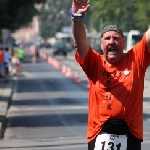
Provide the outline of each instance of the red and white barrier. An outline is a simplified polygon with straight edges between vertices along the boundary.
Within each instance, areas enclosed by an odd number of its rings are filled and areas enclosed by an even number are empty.
[[[64,65],[63,65],[61,70],[62,74],[66,74],[67,70],[67,67]]]
[[[81,83],[81,74],[78,72],[74,72],[74,77],[76,81],[76,84],[80,85]]]
[[[13,56],[15,57],[12,57],[12,72],[15,76],[16,75],[20,72],[20,61],[18,57],[17,56]]]
[[[83,84],[82,83],[81,77],[81,73],[76,71],[74,71],[70,68],[65,65],[60,65],[58,61],[54,58],[53,58],[50,56],[47,57],[44,53],[40,52],[40,57],[44,59],[45,60],[47,59],[48,64],[52,65],[53,67],[61,71],[61,73],[67,77],[68,78],[74,80],[75,83],[79,85]],[[90,89],[90,85],[89,80],[86,87],[87,91],[88,90]]]
[[[72,77],[72,73],[70,68],[68,66],[66,72],[66,77],[71,78]]]
[[[59,69],[59,62],[55,59],[53,57],[52,62],[52,64],[54,68]]]

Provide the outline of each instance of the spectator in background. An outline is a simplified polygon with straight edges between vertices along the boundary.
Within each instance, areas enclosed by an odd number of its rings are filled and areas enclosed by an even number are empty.
[[[11,59],[12,65],[12,69],[11,72],[12,70],[12,75],[17,75],[20,71],[20,61],[18,57],[15,52],[15,50],[12,50],[12,54],[11,52],[12,56],[12,61]]]
[[[36,45],[35,47],[35,51],[36,55],[35,53],[37,59],[39,57],[40,45]]]
[[[24,51],[22,47],[21,46],[18,50],[18,57],[20,60],[20,62],[22,62],[24,57]]]
[[[11,59],[12,57],[10,51],[9,53],[9,48],[5,48],[4,55],[4,63],[5,73],[5,77],[6,79],[9,75],[9,69],[11,66]]]
[[[3,48],[0,48],[0,77],[3,77],[4,75],[4,53]]]

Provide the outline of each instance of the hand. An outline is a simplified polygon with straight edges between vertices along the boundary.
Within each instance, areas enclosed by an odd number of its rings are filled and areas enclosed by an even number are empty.
[[[89,10],[90,6],[87,2],[89,1],[87,0],[72,0],[72,11],[78,14],[83,14]]]

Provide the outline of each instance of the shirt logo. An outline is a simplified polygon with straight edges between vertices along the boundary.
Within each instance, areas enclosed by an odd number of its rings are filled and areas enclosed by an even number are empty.
[[[124,76],[125,74],[126,76],[130,74],[131,73],[127,70],[125,70],[124,72]]]

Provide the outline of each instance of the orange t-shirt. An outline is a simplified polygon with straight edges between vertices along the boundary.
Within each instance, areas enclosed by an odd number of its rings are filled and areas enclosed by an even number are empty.
[[[86,57],[83,61],[76,52],[75,56],[77,61],[81,66],[83,70],[87,76],[90,84],[90,89],[89,98],[88,105],[89,103],[88,110],[89,114],[88,115],[88,134],[87,132],[88,139],[88,143],[97,136],[101,130],[105,122],[109,119],[124,119],[128,125],[131,133],[139,139],[143,140],[143,101],[144,79],[145,73],[147,68],[150,63],[150,53],[148,50],[148,46],[144,35],[142,39],[136,46],[134,46],[131,50],[124,54],[123,58],[119,64],[115,66],[107,64],[104,60],[104,56],[99,54],[90,48]]]
[[[4,64],[4,53],[1,49],[0,52],[0,64]]]

